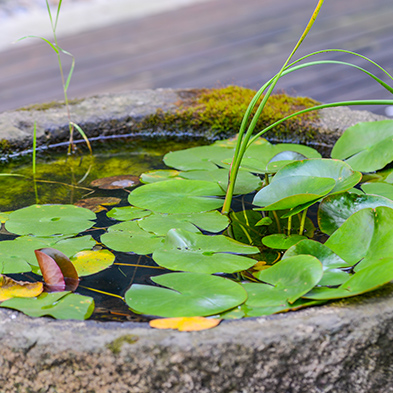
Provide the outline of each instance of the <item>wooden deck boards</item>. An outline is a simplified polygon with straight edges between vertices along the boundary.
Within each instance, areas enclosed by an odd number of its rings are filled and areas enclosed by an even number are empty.
[[[60,45],[76,57],[76,66],[69,90],[70,98],[109,92],[117,92],[135,89],[167,87],[208,87],[220,85],[235,84],[256,88],[277,72],[301,33],[316,3],[308,0],[215,0],[152,16],[130,21],[60,39]],[[299,56],[317,50],[327,48],[340,48],[357,51],[382,64],[389,72],[393,72],[393,4],[391,0],[331,0],[325,3],[312,31],[299,52]],[[62,93],[56,57],[46,44],[37,42],[28,46],[18,46],[0,53],[0,112],[33,103],[62,99]],[[288,75],[282,80],[278,87],[292,94],[306,95],[322,101],[375,98],[388,98],[390,94],[384,91],[377,83],[360,72],[340,66],[319,66]],[[336,53],[318,57],[346,61],[353,61],[360,65],[369,67],[362,59]],[[374,112],[383,113],[383,108],[374,108]],[[377,76],[382,76],[382,72],[375,68]]]

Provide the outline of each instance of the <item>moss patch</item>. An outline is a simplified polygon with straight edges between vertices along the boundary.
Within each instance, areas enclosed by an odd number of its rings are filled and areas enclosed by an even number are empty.
[[[139,337],[135,335],[124,335],[119,337],[112,342],[108,344],[107,343],[107,348],[114,354],[119,354],[124,343],[131,344],[132,344],[136,343],[139,339]]]
[[[202,133],[212,140],[231,136],[238,132],[244,114],[256,91],[236,86],[230,86],[223,88],[195,90],[179,102],[177,110],[168,112],[160,111],[149,117],[143,122],[142,127],[152,129],[156,132],[160,129],[175,133],[181,130],[193,133]],[[278,120],[290,114],[305,108],[314,106],[320,103],[309,98],[293,97],[283,94],[277,94],[271,96],[257,124],[256,130],[259,131]],[[313,125],[318,117],[317,112],[311,112],[291,119],[272,129],[264,136],[276,139],[309,140],[314,136],[316,130]]]
[[[26,111],[35,110],[42,111],[50,109],[56,109],[65,107],[65,105],[64,101],[50,101],[52,102],[44,103],[34,104],[23,107],[16,109],[16,111]],[[74,105],[84,101],[82,100],[84,99],[72,99],[74,100],[69,100],[69,105]]]

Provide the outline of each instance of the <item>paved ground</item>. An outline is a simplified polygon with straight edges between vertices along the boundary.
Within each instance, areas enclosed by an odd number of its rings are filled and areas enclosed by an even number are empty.
[[[62,37],[59,44],[75,56],[76,66],[69,90],[69,97],[79,97],[108,92],[117,92],[135,89],[167,87],[179,88],[190,87],[208,87],[235,83],[244,86],[256,88],[278,70],[301,33],[316,3],[304,0],[210,0],[155,14],[119,21],[109,26],[97,28]],[[298,55],[326,48],[342,48],[357,51],[377,61],[390,72],[393,72],[393,2],[389,0],[328,0],[324,5],[310,36],[305,41]],[[27,46],[17,44],[0,53],[0,111],[17,108],[24,105],[63,98],[55,54],[45,45],[39,41]],[[370,78],[358,71],[341,66],[318,66],[289,75],[278,86],[292,94],[310,96],[321,101],[374,98],[390,98],[389,94]],[[359,59],[336,53],[322,57],[338,60],[349,61],[368,67],[381,77],[383,72]],[[376,113],[385,113],[385,108],[376,108]],[[90,14],[83,16],[86,20],[90,20]]]

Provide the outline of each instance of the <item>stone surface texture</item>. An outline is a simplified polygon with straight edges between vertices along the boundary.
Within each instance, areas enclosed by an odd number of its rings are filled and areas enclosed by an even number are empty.
[[[33,319],[11,310],[0,309],[0,392],[5,393],[128,393],[151,393],[155,392],[182,393],[196,392],[211,393],[381,393],[393,392],[393,284],[368,295],[295,312],[266,317],[224,322],[214,329],[191,333],[151,329],[147,324],[126,322],[58,321],[47,318]],[[90,135],[129,132],[132,125],[158,109],[172,110],[185,91],[157,90],[89,98],[74,105],[75,121],[82,123]],[[21,148],[28,147],[34,120],[39,124],[40,139],[60,140],[67,137],[67,119],[63,112],[54,108],[43,111],[19,111],[0,114],[0,139],[6,140]],[[372,114],[339,109],[322,111],[319,126],[333,141],[347,126],[360,121],[371,121],[380,118]]]
[[[145,136],[165,135],[173,137],[173,131],[169,132],[163,127],[152,129],[143,127],[143,121],[150,115],[154,115],[158,109],[167,112],[175,111],[181,103],[193,94],[193,90],[155,89],[157,90],[139,90],[126,93],[95,96],[71,103],[70,108],[72,115],[72,120],[80,126],[89,138],[100,137],[116,134],[127,134]],[[53,105],[47,109],[32,107],[21,110],[0,113],[0,141],[7,141],[14,151],[31,148],[32,144],[34,123],[36,122],[37,132],[37,140],[39,144],[63,142],[69,140],[69,130],[67,112],[64,105]],[[330,108],[320,111],[319,119],[313,126],[317,132],[317,136],[311,141],[306,139],[300,142],[313,142],[319,144],[331,145],[346,128],[361,121],[373,121],[387,118],[364,111],[354,111],[347,108]],[[212,136],[194,130],[190,133],[194,137],[208,138]],[[181,136],[189,135],[191,130],[179,130],[176,135]],[[74,137],[78,137],[76,130]],[[238,131],[234,130],[234,134]]]

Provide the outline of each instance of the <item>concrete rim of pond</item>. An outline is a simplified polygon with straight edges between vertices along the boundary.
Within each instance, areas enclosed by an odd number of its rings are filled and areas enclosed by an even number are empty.
[[[34,319],[12,310],[0,309],[1,392],[207,392],[268,392],[281,393],[357,392],[392,392],[393,374],[391,364],[393,353],[393,285],[389,284],[381,289],[363,296],[326,305],[273,316],[223,322],[216,328],[200,332],[183,332],[150,329],[147,324],[127,322],[59,321],[47,318]],[[158,110],[173,111],[176,104],[192,90],[160,90],[136,91],[117,95],[105,95],[80,100],[73,104],[74,121],[82,125],[90,137],[101,132],[107,136],[112,126],[115,133],[132,133],[133,126]],[[40,140],[60,141],[67,139],[67,120],[61,108],[52,107],[44,110],[34,109],[0,113],[0,141],[15,150],[28,148],[31,142],[33,121],[37,121]],[[345,109],[331,109],[322,111],[315,127],[319,129],[322,143],[332,143],[345,128],[358,122],[385,119],[372,113]],[[165,129],[156,129],[154,135],[165,135]]]

